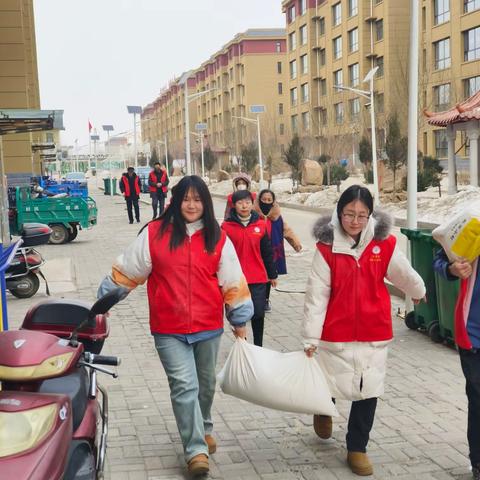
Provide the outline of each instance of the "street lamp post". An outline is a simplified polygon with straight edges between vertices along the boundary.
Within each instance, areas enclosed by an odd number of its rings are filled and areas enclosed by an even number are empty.
[[[369,100],[370,102],[370,112],[372,136],[372,165],[374,181],[374,197],[376,206],[380,205],[378,174],[377,157],[376,134],[374,98],[374,77],[379,67],[373,67],[367,74],[363,80],[364,83],[369,83],[369,91],[338,85],[334,85],[334,89],[341,90],[350,91],[359,95]]]
[[[164,145],[165,151],[165,164],[167,171],[168,175],[170,175],[168,160],[168,149],[167,136],[165,136],[164,139],[164,141],[158,140],[155,142],[158,144]]]
[[[102,126],[103,130],[107,132],[107,140],[108,150],[109,170],[109,174],[110,192],[110,196],[113,196],[113,185],[112,176],[111,165],[110,146],[109,142],[110,138],[110,132],[114,130],[113,126],[111,125],[104,125]]]
[[[137,170],[138,166],[137,140],[137,128],[136,115],[142,113],[142,107],[140,106],[127,106],[127,110],[129,114],[133,114],[134,122],[134,128],[133,132],[134,138],[134,162],[135,170]]]
[[[232,116],[232,118],[240,119],[257,125],[257,135],[258,149],[258,153],[260,172],[260,187],[263,188],[264,186],[263,158],[262,157],[261,134],[259,114],[265,112],[265,107],[262,105],[250,105],[250,113],[258,114],[255,119],[239,116]]]
[[[189,95],[188,92],[188,81],[191,72],[188,72],[183,75],[179,81],[179,83],[184,85],[184,96],[185,122],[184,127],[185,135],[186,157],[186,163],[187,175],[191,175],[192,173],[191,155],[190,148],[190,137],[189,104],[193,101],[197,99],[210,92],[217,90],[216,87],[205,90]]]

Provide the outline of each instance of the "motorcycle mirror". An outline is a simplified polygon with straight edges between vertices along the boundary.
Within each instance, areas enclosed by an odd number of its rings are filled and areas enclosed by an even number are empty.
[[[111,291],[96,301],[94,305],[91,308],[89,314],[89,318],[93,318],[97,315],[106,313],[116,304],[123,298],[125,290],[122,288],[116,288]]]

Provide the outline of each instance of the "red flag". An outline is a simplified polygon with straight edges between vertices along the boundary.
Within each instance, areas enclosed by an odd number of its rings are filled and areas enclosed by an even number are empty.
[[[93,127],[90,121],[88,119],[88,125],[89,133],[90,133]]]

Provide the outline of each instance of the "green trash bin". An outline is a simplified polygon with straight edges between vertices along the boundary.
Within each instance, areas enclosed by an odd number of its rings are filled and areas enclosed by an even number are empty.
[[[456,302],[459,290],[460,280],[450,281],[435,272],[436,291],[438,304],[439,328],[440,336],[449,342],[454,343],[454,319]]]
[[[117,182],[116,178],[114,178],[110,179],[109,177],[103,179],[104,181],[104,195],[116,195],[117,193]]]
[[[430,230],[422,229],[413,229],[401,228],[401,232],[410,240],[412,266],[419,274],[425,282],[427,302],[422,302],[414,306],[414,311],[407,313],[405,320],[407,327],[411,329],[420,329],[426,331],[434,341],[441,341],[440,332],[435,276],[433,265],[434,247],[438,245],[433,238]]]

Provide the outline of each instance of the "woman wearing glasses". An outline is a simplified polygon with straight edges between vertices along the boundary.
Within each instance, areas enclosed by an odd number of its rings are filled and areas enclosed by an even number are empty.
[[[425,296],[425,287],[422,279],[410,265],[406,257],[396,245],[396,238],[390,234],[391,220],[388,215],[373,210],[373,199],[368,189],[354,184],[341,195],[336,210],[331,218],[320,218],[314,228],[314,234],[318,242],[307,286],[302,333],[306,355],[311,357],[318,348],[320,363],[327,376],[333,398],[352,401],[346,438],[348,454],[347,462],[351,470],[358,475],[365,476],[373,474],[373,468],[366,454],[366,449],[373,424],[378,397],[383,394],[388,344],[393,338],[390,297],[384,282],[386,278],[408,296],[418,301]],[[318,436],[325,439],[332,435],[332,417],[314,415],[314,429]]]

